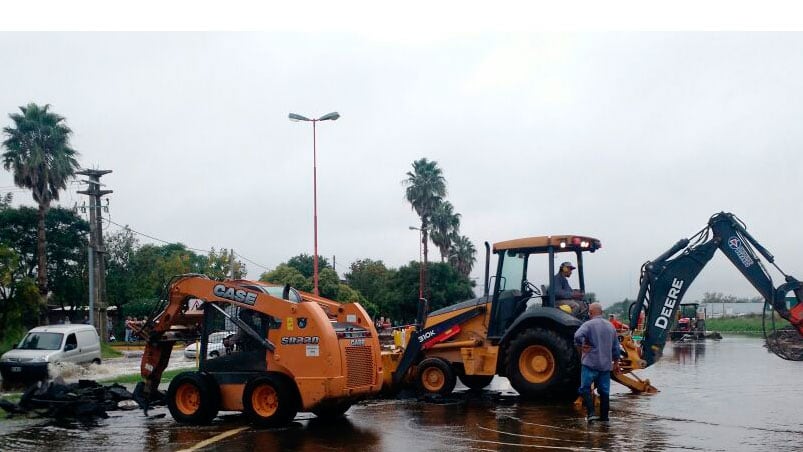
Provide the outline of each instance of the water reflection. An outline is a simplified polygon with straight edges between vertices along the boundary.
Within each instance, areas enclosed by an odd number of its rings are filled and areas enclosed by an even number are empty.
[[[487,392],[475,393],[460,391],[443,403],[412,399],[374,400],[355,405],[343,420],[323,420],[304,413],[285,429],[246,429],[201,449],[205,451],[339,451],[380,452],[443,451],[606,450],[646,451],[667,450],[755,450],[794,451],[803,443],[803,429],[799,424],[799,408],[791,388],[797,388],[803,363],[784,361],[767,352],[759,338],[727,338],[721,342],[668,344],[664,359],[644,373],[662,392],[649,396],[634,396],[621,386],[613,386],[610,424],[585,422],[584,415],[570,404],[521,402],[504,378],[496,378]],[[54,423],[5,421],[0,434],[0,451],[140,451],[169,452],[192,448],[225,432],[248,427],[247,421],[239,412],[220,416],[211,426],[195,427],[178,425],[162,408],[152,411],[162,416],[146,418],[139,412],[116,412],[108,419],[87,423]]]
[[[674,362],[685,365],[697,365],[699,361],[703,361],[704,355],[705,355],[706,345],[705,341],[691,341],[689,342],[674,342],[670,343],[671,351],[669,354],[670,359]],[[666,352],[663,356],[667,356]]]
[[[313,417],[303,420],[298,420],[283,428],[263,429],[251,427],[227,440],[217,443],[213,449],[232,451],[283,451],[316,452],[323,450],[355,450],[353,445],[360,445],[359,450],[372,450],[378,445],[380,437],[379,429],[358,427],[346,417],[326,420]],[[188,448],[220,433],[241,427],[248,427],[247,419],[241,414],[227,416],[211,426],[205,427],[186,427],[170,429],[170,437],[169,444],[175,447],[179,445]]]

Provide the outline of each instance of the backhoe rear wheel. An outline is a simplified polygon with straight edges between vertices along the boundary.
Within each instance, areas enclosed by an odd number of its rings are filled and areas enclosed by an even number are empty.
[[[264,375],[251,380],[246,386],[243,393],[243,401],[244,411],[253,424],[262,427],[273,427],[282,426],[292,421],[297,413],[298,405],[294,392],[287,382],[283,379],[273,375]]]
[[[576,354],[569,340],[555,331],[541,328],[536,328],[522,331],[510,344],[507,363],[507,374],[511,384],[524,399],[569,399],[576,396],[579,376]]]
[[[449,395],[454,389],[456,382],[456,375],[450,364],[441,358],[426,358],[418,365],[417,380],[418,386],[421,391],[432,394],[438,394],[444,396]]]
[[[167,404],[171,414],[177,422],[186,424],[199,425],[209,424],[217,415],[220,405],[218,388],[212,378],[198,372],[185,372],[174,377],[169,386],[167,394]]]

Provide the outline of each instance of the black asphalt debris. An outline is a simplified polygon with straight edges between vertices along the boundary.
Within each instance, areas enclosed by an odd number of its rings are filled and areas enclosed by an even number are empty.
[[[133,409],[137,407],[132,394],[124,387],[118,384],[103,385],[91,380],[80,380],[76,383],[66,384],[60,377],[48,382],[39,382],[28,387],[22,395],[18,403],[14,403],[0,398],[0,407],[8,413],[7,417],[20,416],[58,418],[85,418],[89,417],[108,418],[107,412],[122,409]]]

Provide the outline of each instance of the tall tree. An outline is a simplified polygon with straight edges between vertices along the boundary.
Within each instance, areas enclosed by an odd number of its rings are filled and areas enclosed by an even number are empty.
[[[429,230],[433,213],[436,207],[446,195],[446,186],[442,171],[438,166],[436,161],[431,161],[423,158],[412,163],[413,170],[406,173],[407,178],[402,182],[406,187],[405,197],[422,221],[420,229],[422,239],[424,263],[424,269],[428,268],[428,252]]]
[[[442,264],[450,256],[450,248],[453,246],[452,239],[459,231],[461,214],[455,213],[452,204],[448,201],[444,201],[436,205],[432,215],[431,230],[431,241],[439,248]]]
[[[476,249],[468,237],[464,236],[453,235],[452,239],[453,247],[449,256],[449,262],[463,276],[468,277],[471,272],[476,261]]]
[[[314,267],[313,262],[313,256],[303,253],[289,259],[286,264],[294,268],[300,272],[305,278],[313,278],[313,271]],[[319,256],[319,270],[322,270],[326,268],[331,268],[331,266],[325,257]]]
[[[213,279],[222,281],[231,277],[233,268],[234,279],[242,279],[247,273],[247,269],[245,265],[242,261],[235,259],[232,262],[230,250],[223,248],[218,251],[213,247],[204,259],[203,273]]]
[[[261,281],[281,285],[288,284],[297,289],[304,291],[312,291],[312,285],[309,279],[302,274],[299,270],[285,263],[279,265],[273,270],[262,274],[259,279]]]
[[[52,201],[59,199],[59,191],[65,189],[67,181],[73,177],[79,165],[76,159],[78,153],[70,146],[69,139],[72,132],[65,122],[65,118],[50,111],[50,105],[40,106],[34,103],[19,107],[22,113],[13,113],[9,115],[14,124],[3,129],[6,139],[2,145],[8,150],[2,154],[4,169],[12,171],[15,185],[32,190],[33,199],[38,203],[38,267],[37,284],[41,296],[46,297],[48,291],[45,222],[45,215]]]
[[[351,264],[349,272],[344,275],[348,285],[359,292],[368,300],[375,304],[381,310],[384,299],[384,293],[387,289],[387,283],[390,273],[390,271],[381,260],[361,259]]]
[[[48,279],[52,294],[51,303],[60,304],[62,308],[86,305],[86,249],[89,224],[72,211],[58,206],[48,210],[45,220],[45,226],[48,238],[46,249]],[[0,243],[14,250],[18,258],[17,280],[27,278],[33,281],[38,265],[37,247],[38,243],[38,233],[37,229],[38,217],[37,208],[22,206],[21,207],[0,209]],[[46,307],[40,301],[26,308],[33,313],[39,314],[39,307]]]

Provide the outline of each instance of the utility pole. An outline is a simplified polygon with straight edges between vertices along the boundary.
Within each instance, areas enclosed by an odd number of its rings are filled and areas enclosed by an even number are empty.
[[[234,252],[233,247],[230,251],[230,279],[233,280],[235,279]]]
[[[110,190],[101,190],[100,177],[113,171],[111,170],[86,169],[76,173],[89,177],[87,190],[77,192],[89,196],[90,229],[89,258],[90,269],[89,273],[90,283],[90,291],[89,295],[90,307],[89,319],[91,324],[95,326],[102,342],[107,342],[108,338],[105,273],[105,256],[106,251],[103,243],[102,212],[101,197],[114,192]]]

